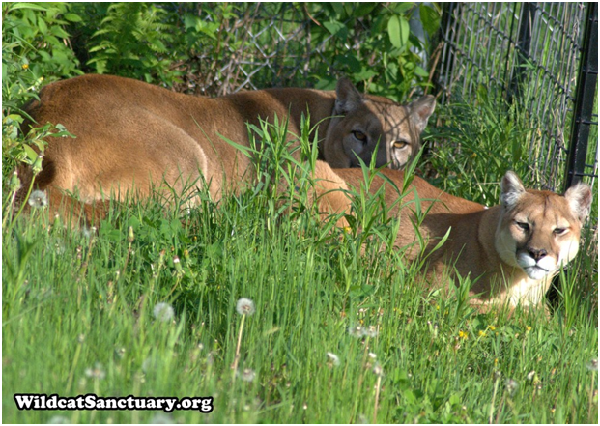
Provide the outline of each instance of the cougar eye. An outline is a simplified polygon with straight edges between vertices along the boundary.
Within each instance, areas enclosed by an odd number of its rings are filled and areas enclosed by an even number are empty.
[[[553,232],[554,232],[555,235],[561,235],[567,232],[567,229],[565,228],[555,228]]]
[[[393,143],[393,147],[397,149],[401,149],[405,148],[408,144],[408,142],[406,141],[396,141]]]
[[[366,134],[365,134],[359,130],[355,130],[351,132],[357,140],[363,143],[365,143],[367,142],[367,138]]]
[[[524,222],[520,222],[516,221],[517,226],[523,230],[524,231],[529,231],[529,224]]]

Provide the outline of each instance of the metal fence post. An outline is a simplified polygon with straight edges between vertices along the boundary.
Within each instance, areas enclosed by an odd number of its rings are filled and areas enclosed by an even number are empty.
[[[567,161],[567,168],[564,189],[580,182],[585,174],[588,139],[596,90],[598,67],[598,43],[597,2],[587,3],[586,24],[578,79],[576,101]]]
[[[530,55],[531,29],[534,19],[535,19],[536,7],[535,3],[526,2],[522,4],[521,18],[519,25],[517,40],[515,47],[517,62],[515,69],[515,74],[513,75],[509,90],[508,97],[509,101],[515,94],[517,98],[521,98],[521,85],[527,75],[527,70],[525,66]]]

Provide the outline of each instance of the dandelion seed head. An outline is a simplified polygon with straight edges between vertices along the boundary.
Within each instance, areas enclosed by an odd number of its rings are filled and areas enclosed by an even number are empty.
[[[362,337],[363,335],[363,328],[360,326],[354,326],[348,328],[348,332],[351,336],[358,337]]]
[[[505,382],[505,388],[509,395],[509,396],[513,396],[514,394],[517,390],[519,386],[518,382],[512,379],[507,379]]]
[[[384,371],[383,368],[380,363],[376,362],[373,367],[373,373],[378,376],[381,377],[384,375]]]
[[[359,413],[357,417],[357,423],[360,424],[369,424],[369,420],[368,419],[364,414],[360,413]]]
[[[153,312],[154,316],[158,321],[163,322],[170,322],[174,317],[175,313],[173,307],[169,304],[165,302],[158,302],[154,308]]]
[[[250,316],[254,314],[255,312],[255,307],[254,303],[251,299],[245,298],[240,298],[237,303],[236,308],[237,312],[241,315],[245,315]]]
[[[156,359],[151,355],[144,359],[142,363],[141,368],[144,373],[148,373],[151,371],[156,370],[157,364]]]
[[[159,412],[153,415],[153,416],[150,420],[150,424],[174,424],[176,423],[172,416],[168,413]]]
[[[72,422],[67,417],[59,415],[53,415],[49,420],[47,424],[71,424]]]
[[[105,373],[101,364],[100,363],[96,363],[94,367],[95,368],[88,368],[85,370],[85,374],[88,378],[92,378],[97,380],[101,380],[105,378]]]
[[[338,356],[332,353],[328,352],[327,354],[331,362],[334,366],[338,366],[340,365],[340,361]]]
[[[41,190],[37,189],[33,191],[32,192],[28,200],[28,203],[31,207],[36,208],[41,208],[47,206],[48,202],[47,201],[46,193]]]
[[[248,368],[246,368],[242,370],[242,372],[238,375],[241,376],[242,381],[250,383],[254,381],[256,377],[256,373],[252,369]]]
[[[591,371],[597,371],[598,369],[598,364],[597,366],[598,360],[597,358],[593,358],[595,359],[591,359],[586,365],[586,368]]]
[[[379,332],[375,326],[370,326],[363,329],[363,335],[369,337],[374,338],[375,336],[376,338],[379,333]]]

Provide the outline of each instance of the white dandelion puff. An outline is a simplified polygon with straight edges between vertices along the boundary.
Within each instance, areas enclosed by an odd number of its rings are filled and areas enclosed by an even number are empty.
[[[94,226],[93,225],[90,229],[86,226],[85,225],[82,229],[82,233],[83,235],[86,239],[90,239],[92,237],[96,234],[97,228]]]
[[[381,377],[384,375],[384,371],[383,368],[380,363],[376,362],[374,366],[373,367],[373,373],[378,376]]]
[[[519,386],[519,383],[516,381],[512,379],[507,379],[505,383],[505,388],[509,395],[510,396],[512,396],[517,390]]]
[[[47,424],[71,424],[72,422],[67,417],[59,415],[53,415],[49,420]]]
[[[598,360],[597,358],[593,358],[595,359],[591,359],[586,365],[586,368],[591,371],[597,371],[598,369],[598,364],[597,366]]]
[[[363,327],[359,326],[353,326],[348,328],[348,332],[351,336],[359,338],[363,336]]]
[[[246,298],[240,298],[237,303],[236,308],[237,312],[241,315],[245,315],[250,316],[254,314],[255,310],[254,302],[250,299]]]
[[[158,366],[158,363],[156,357],[152,355],[151,355],[144,359],[142,363],[141,368],[143,372],[147,374],[151,372],[156,370]]]
[[[158,321],[163,322],[170,322],[174,317],[175,313],[173,307],[169,304],[165,302],[159,302],[155,307],[153,311],[154,316]]]
[[[374,326],[369,326],[363,330],[363,335],[369,337],[373,338],[377,336],[379,333],[376,327]]]
[[[176,423],[172,416],[168,413],[164,413],[161,412],[154,414],[152,418],[150,420],[150,424],[174,424]]]
[[[40,190],[34,190],[30,195],[28,202],[29,205],[34,208],[41,208],[47,206],[48,202],[47,201],[46,193],[44,191]]]
[[[340,365],[340,361],[338,356],[332,353],[328,352],[327,355],[331,362],[334,366],[338,366]]]
[[[101,364],[100,363],[96,363],[94,367],[95,368],[88,368],[85,370],[85,374],[88,378],[92,378],[97,380],[101,380],[105,378],[105,373]]]
[[[242,381],[250,383],[254,381],[256,377],[256,373],[252,369],[248,368],[246,368],[239,374],[241,377]]]

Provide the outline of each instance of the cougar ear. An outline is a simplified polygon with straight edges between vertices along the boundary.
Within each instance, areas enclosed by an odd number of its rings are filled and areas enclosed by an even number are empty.
[[[590,211],[592,200],[592,193],[590,187],[585,184],[578,184],[568,188],[564,195],[567,200],[568,201],[572,211],[579,219],[583,224],[586,220]]]
[[[412,119],[419,133],[421,133],[426,126],[430,117],[434,111],[436,104],[436,100],[434,96],[428,95],[414,101],[407,105],[411,119]]]
[[[347,77],[343,77],[338,80],[336,87],[336,97],[334,111],[334,115],[345,115],[357,109],[362,101],[362,97],[351,81]]]
[[[501,205],[507,210],[512,209],[518,200],[526,191],[526,189],[523,184],[519,178],[515,173],[511,171],[507,171],[503,177],[501,181],[501,193],[500,197]]]

